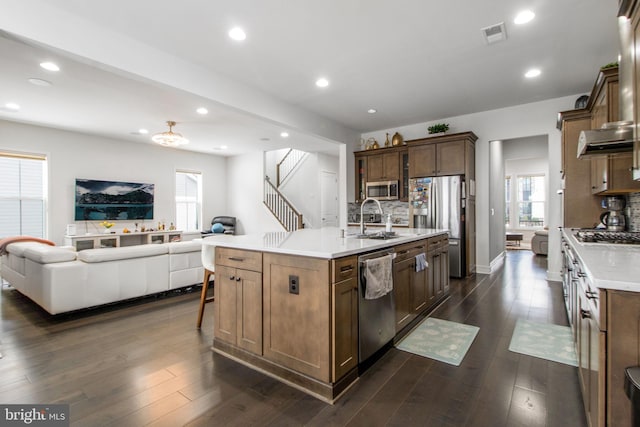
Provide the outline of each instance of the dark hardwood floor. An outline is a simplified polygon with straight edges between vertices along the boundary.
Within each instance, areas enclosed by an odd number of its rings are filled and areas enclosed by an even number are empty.
[[[495,273],[452,282],[452,295],[431,316],[478,326],[480,331],[461,365],[457,367],[391,349],[361,377],[342,399],[332,406],[211,352],[213,305],[207,306],[202,331],[195,328],[200,292],[134,302],[71,315],[50,316],[14,290],[3,286],[0,298],[0,353],[0,403],[69,403],[73,426],[183,426],[228,426],[232,425],[321,426],[586,426],[576,368],[511,352],[507,349],[518,318],[567,325],[560,284],[545,282],[546,258],[534,256],[530,251],[508,251],[504,267]]]

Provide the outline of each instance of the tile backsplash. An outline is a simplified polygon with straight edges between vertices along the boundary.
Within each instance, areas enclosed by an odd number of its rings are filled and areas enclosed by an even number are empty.
[[[382,222],[386,222],[386,215],[391,213],[393,223],[398,224],[406,224],[408,221],[408,216],[409,206],[407,201],[380,201],[381,206],[384,214],[382,218]],[[358,222],[355,215],[359,216],[360,212],[360,203],[349,202],[348,205],[348,222]],[[368,202],[364,208],[364,213],[369,213],[373,214],[378,213],[377,203],[372,202]]]
[[[628,225],[627,228],[629,231],[640,232],[640,193],[632,193],[627,196],[627,207],[625,211],[627,217],[627,221]]]

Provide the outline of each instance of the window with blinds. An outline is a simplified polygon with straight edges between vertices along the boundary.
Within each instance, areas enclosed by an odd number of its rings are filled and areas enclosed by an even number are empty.
[[[176,171],[176,226],[178,230],[187,231],[199,231],[202,223],[201,203],[202,195],[202,180],[201,173],[196,172]]]
[[[0,152],[0,238],[12,236],[24,235],[45,238],[46,186],[46,160],[44,156],[15,154]]]

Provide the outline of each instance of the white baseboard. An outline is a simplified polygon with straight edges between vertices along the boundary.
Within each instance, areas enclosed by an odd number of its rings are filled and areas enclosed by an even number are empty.
[[[491,261],[490,266],[476,265],[476,272],[483,274],[490,274],[496,271],[503,265],[504,261],[506,255],[504,251]]]

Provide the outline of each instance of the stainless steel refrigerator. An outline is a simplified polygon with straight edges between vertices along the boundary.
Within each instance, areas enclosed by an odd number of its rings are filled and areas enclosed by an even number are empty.
[[[449,230],[449,246],[450,276],[459,278],[465,276],[465,234],[464,213],[465,203],[464,184],[462,176],[444,176],[438,177],[412,178],[409,182],[409,205],[410,225],[415,228],[436,228]]]

